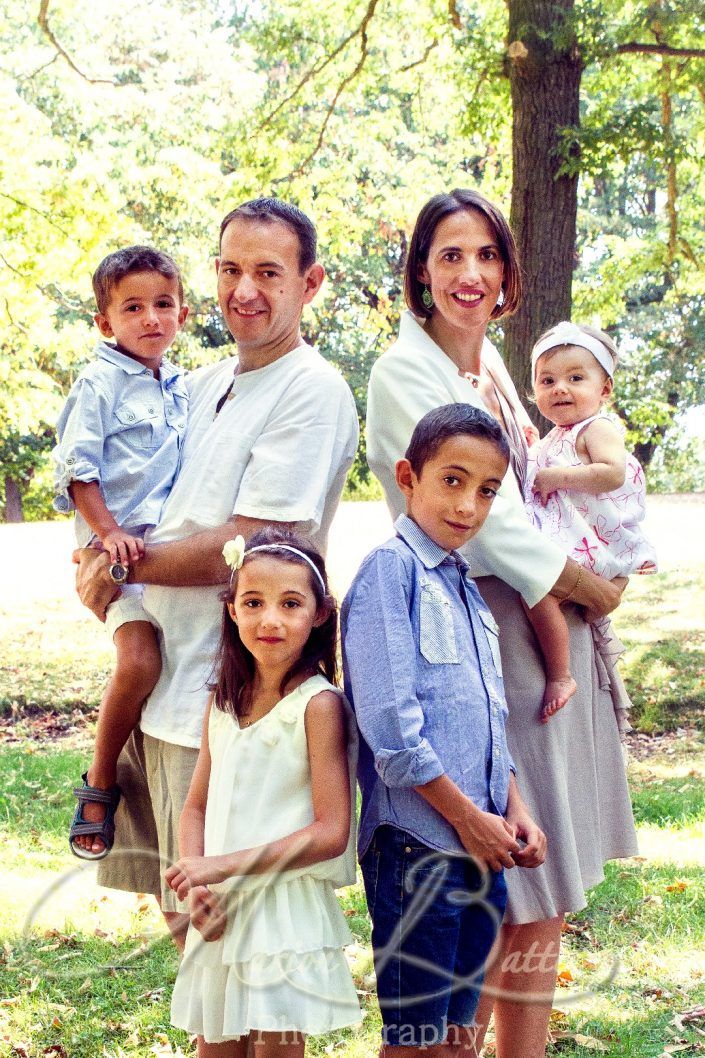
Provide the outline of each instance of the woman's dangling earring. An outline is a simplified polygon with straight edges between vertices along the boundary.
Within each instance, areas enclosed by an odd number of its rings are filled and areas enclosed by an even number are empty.
[[[431,310],[433,308],[434,304],[432,293],[427,285],[423,285],[425,286],[421,295],[421,300],[424,306],[427,310]]]
[[[497,299],[496,306],[500,308],[504,305],[505,297],[504,290],[501,288]]]

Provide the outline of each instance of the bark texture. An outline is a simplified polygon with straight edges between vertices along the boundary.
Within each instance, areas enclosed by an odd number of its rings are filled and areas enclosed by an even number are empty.
[[[531,393],[529,352],[538,335],[561,319],[570,319],[572,274],[575,264],[577,197],[578,176],[556,176],[562,162],[559,134],[563,128],[579,125],[579,100],[582,60],[571,25],[574,0],[508,0],[509,26],[507,61],[513,112],[513,180],[510,222],[516,237],[525,281],[525,292],[521,308],[505,325],[505,356],[509,370],[521,394]],[[529,412],[542,429],[547,425],[532,405]]]
[[[22,522],[24,519],[21,496],[19,487],[16,481],[7,474],[4,479],[5,495],[5,500],[3,516],[4,521],[10,523]]]

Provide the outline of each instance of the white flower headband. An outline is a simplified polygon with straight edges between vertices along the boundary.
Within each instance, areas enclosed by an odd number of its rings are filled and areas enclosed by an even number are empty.
[[[267,551],[286,550],[296,555],[305,561],[314,573],[325,596],[327,590],[322,575],[309,556],[300,550],[288,544],[280,543],[265,544],[246,549],[244,538],[239,534],[237,537],[225,543],[222,553],[226,563],[232,571],[231,576],[242,567],[245,556],[260,551]]]
[[[591,353],[611,379],[614,375],[614,358],[602,341],[586,333],[579,327],[571,322],[562,321],[553,328],[551,333],[537,343],[532,350],[531,362],[532,368],[532,376],[535,381],[536,375],[537,362],[542,355],[551,349],[563,346],[573,345],[585,349]]]

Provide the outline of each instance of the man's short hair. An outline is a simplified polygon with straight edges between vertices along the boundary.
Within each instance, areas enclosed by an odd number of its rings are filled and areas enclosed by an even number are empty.
[[[262,197],[248,201],[228,213],[221,222],[219,241],[221,246],[224,232],[232,221],[239,218],[273,223],[279,221],[291,229],[298,239],[299,245],[299,269],[302,274],[316,261],[317,245],[317,236],[314,224],[298,207],[279,199],[270,197]]]
[[[168,254],[147,246],[135,245],[111,253],[102,260],[92,277],[92,283],[98,312],[105,316],[114,288],[128,275],[143,272],[156,272],[168,279],[176,279],[178,286],[179,303],[183,304],[183,284],[178,266]]]
[[[439,407],[427,413],[417,424],[414,430],[405,455],[417,477],[421,475],[424,466],[435,454],[445,441],[458,436],[471,436],[490,441],[508,462],[511,453],[506,436],[498,421],[486,412],[466,403],[454,403]]]

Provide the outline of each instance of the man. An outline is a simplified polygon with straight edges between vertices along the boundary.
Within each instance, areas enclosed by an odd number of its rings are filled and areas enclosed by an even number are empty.
[[[160,632],[162,674],[142,713],[141,730],[130,739],[117,776],[124,796],[116,817],[116,848],[99,866],[98,881],[112,887],[155,894],[178,943],[184,922],[173,893],[161,883],[164,868],[178,858],[177,824],[197,754],[220,618],[219,588],[229,575],[221,553],[225,541],[239,534],[246,538],[264,524],[283,523],[309,535],[322,549],[357,445],[357,420],[352,394],[340,375],[301,339],[301,312],[319,290],[325,273],[316,260],[316,232],[310,220],[298,209],[276,199],[262,198],[243,204],[223,218],[217,271],[220,309],[237,345],[238,356],[199,370],[190,377],[190,412],[179,475],[164,507],[160,523],[147,539],[145,556],[129,568],[129,580],[145,584],[144,605]],[[116,591],[106,554],[80,552],[77,587],[83,602],[101,617]]]

